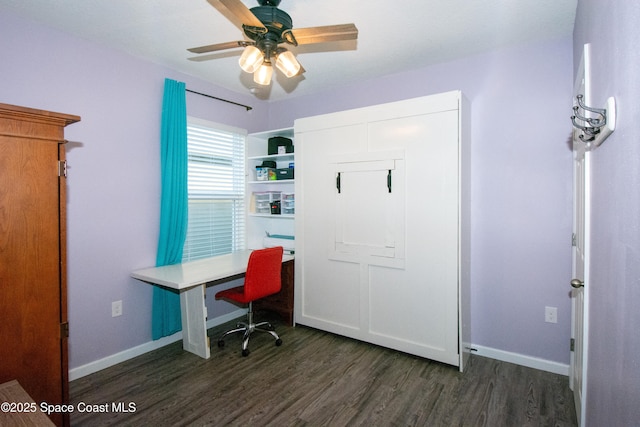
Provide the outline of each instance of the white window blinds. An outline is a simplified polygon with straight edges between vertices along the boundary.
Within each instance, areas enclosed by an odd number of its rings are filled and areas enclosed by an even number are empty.
[[[245,248],[245,140],[246,135],[245,131],[197,119],[189,118],[187,127],[188,147],[188,228],[183,253],[183,262],[216,255],[220,255]]]

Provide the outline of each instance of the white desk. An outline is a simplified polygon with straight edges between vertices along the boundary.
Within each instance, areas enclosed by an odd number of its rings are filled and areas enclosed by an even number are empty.
[[[230,280],[245,273],[251,249],[224,255],[212,257],[185,263],[149,268],[135,271],[131,273],[132,277],[145,282],[178,290],[180,294],[183,342],[183,349],[206,359],[210,358],[210,345],[206,328],[207,311],[205,303],[206,287],[207,283]],[[283,262],[294,258],[289,255],[283,255]]]

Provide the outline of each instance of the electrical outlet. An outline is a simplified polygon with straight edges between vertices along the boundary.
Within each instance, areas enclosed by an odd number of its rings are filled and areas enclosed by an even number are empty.
[[[557,323],[557,307],[552,307],[546,306],[545,309],[545,322],[552,323]]]
[[[112,317],[122,316],[122,300],[119,300],[117,301],[112,302]]]

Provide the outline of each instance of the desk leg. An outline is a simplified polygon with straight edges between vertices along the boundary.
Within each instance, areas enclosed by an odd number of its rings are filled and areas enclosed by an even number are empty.
[[[206,325],[207,311],[205,303],[205,299],[206,285],[200,285],[189,289],[180,293],[182,323],[183,345],[183,349],[206,359],[210,358],[210,345]]]

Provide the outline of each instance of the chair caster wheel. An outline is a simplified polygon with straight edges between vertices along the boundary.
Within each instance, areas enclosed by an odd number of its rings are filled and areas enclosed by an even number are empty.
[[[219,348],[223,348],[225,344],[224,340],[219,340],[218,339],[217,344]]]
[[[273,325],[269,324],[266,327],[267,330],[271,331],[275,331],[275,329]]]
[[[243,357],[247,357],[250,353],[250,350],[248,349],[243,349],[242,351],[242,355]]]
[[[283,342],[282,339],[278,338],[275,342],[276,347],[277,346],[281,346]]]

